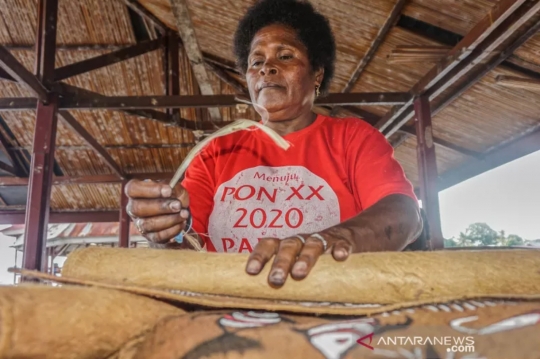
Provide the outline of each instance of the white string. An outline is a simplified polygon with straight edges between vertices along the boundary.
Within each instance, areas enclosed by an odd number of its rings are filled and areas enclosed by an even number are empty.
[[[291,146],[289,142],[285,141],[282,137],[266,125],[269,119],[269,113],[265,108],[253,102],[251,103],[260,110],[262,124],[246,119],[241,119],[236,121],[231,124],[220,129],[213,134],[197,144],[188,154],[182,162],[168,185],[172,188],[174,188],[187,169],[189,165],[193,160],[213,139],[227,135],[242,130],[252,131],[261,130],[266,134],[281,148],[286,150]],[[196,250],[202,251],[205,250],[198,245],[198,241],[187,233],[184,233],[184,237],[194,246]],[[199,234],[199,236],[203,235],[211,240],[209,233],[205,234]]]

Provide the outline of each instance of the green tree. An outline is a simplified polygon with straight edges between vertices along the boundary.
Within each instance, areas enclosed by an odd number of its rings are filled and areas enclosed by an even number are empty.
[[[524,245],[525,241],[520,236],[512,234],[507,236],[504,230],[498,232],[494,230],[485,223],[473,223],[463,232],[461,232],[458,238],[445,239],[445,247],[463,247],[486,246],[511,246]]]
[[[524,241],[520,236],[514,235],[513,234],[504,239],[504,244],[501,245],[507,246],[511,246],[524,245],[525,242]]]
[[[472,223],[465,231],[465,233],[461,232],[457,240],[458,246],[481,246],[498,245],[500,242],[500,233],[498,233],[490,227],[485,223]],[[502,234],[504,235],[504,231]]]
[[[456,247],[458,246],[456,242],[453,238],[449,238],[451,239],[444,239],[444,246],[445,248]]]

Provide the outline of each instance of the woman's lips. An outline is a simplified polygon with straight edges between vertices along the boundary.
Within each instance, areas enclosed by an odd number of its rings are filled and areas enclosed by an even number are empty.
[[[261,91],[267,89],[274,89],[279,88],[277,89],[284,88],[284,87],[276,83],[270,82],[263,82],[259,87],[259,91]]]

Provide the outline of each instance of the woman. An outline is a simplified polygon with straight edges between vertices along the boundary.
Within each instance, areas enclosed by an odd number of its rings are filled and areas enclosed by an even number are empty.
[[[280,287],[289,275],[296,280],[306,277],[322,253],[329,253],[338,261],[343,261],[352,253],[374,251],[399,251],[415,240],[422,230],[422,223],[413,189],[393,155],[393,149],[377,130],[359,119],[338,119],[315,114],[312,109],[315,98],[327,91],[334,71],[335,51],[334,39],[327,20],[308,3],[292,0],[262,0],[251,8],[239,24],[234,43],[238,64],[245,76],[252,101],[266,124],[292,144],[288,151],[282,150],[260,131],[241,131],[214,140],[191,164],[182,183],[173,189],[162,183],[131,181],[126,188],[129,212],[143,235],[156,247],[184,248],[173,240],[183,229],[189,227],[191,233],[196,234],[208,251],[251,253],[246,266],[246,272],[255,276],[274,257],[268,280],[270,285]]]

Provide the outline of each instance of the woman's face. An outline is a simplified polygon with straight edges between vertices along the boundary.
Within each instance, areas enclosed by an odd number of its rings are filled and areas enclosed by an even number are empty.
[[[313,71],[310,64],[306,47],[298,39],[294,30],[282,25],[271,25],[260,30],[252,40],[248,62],[246,77],[248,87],[252,101],[266,110],[254,106],[264,120],[279,121],[294,119],[311,110],[315,97],[315,87],[322,82],[323,70]]]

